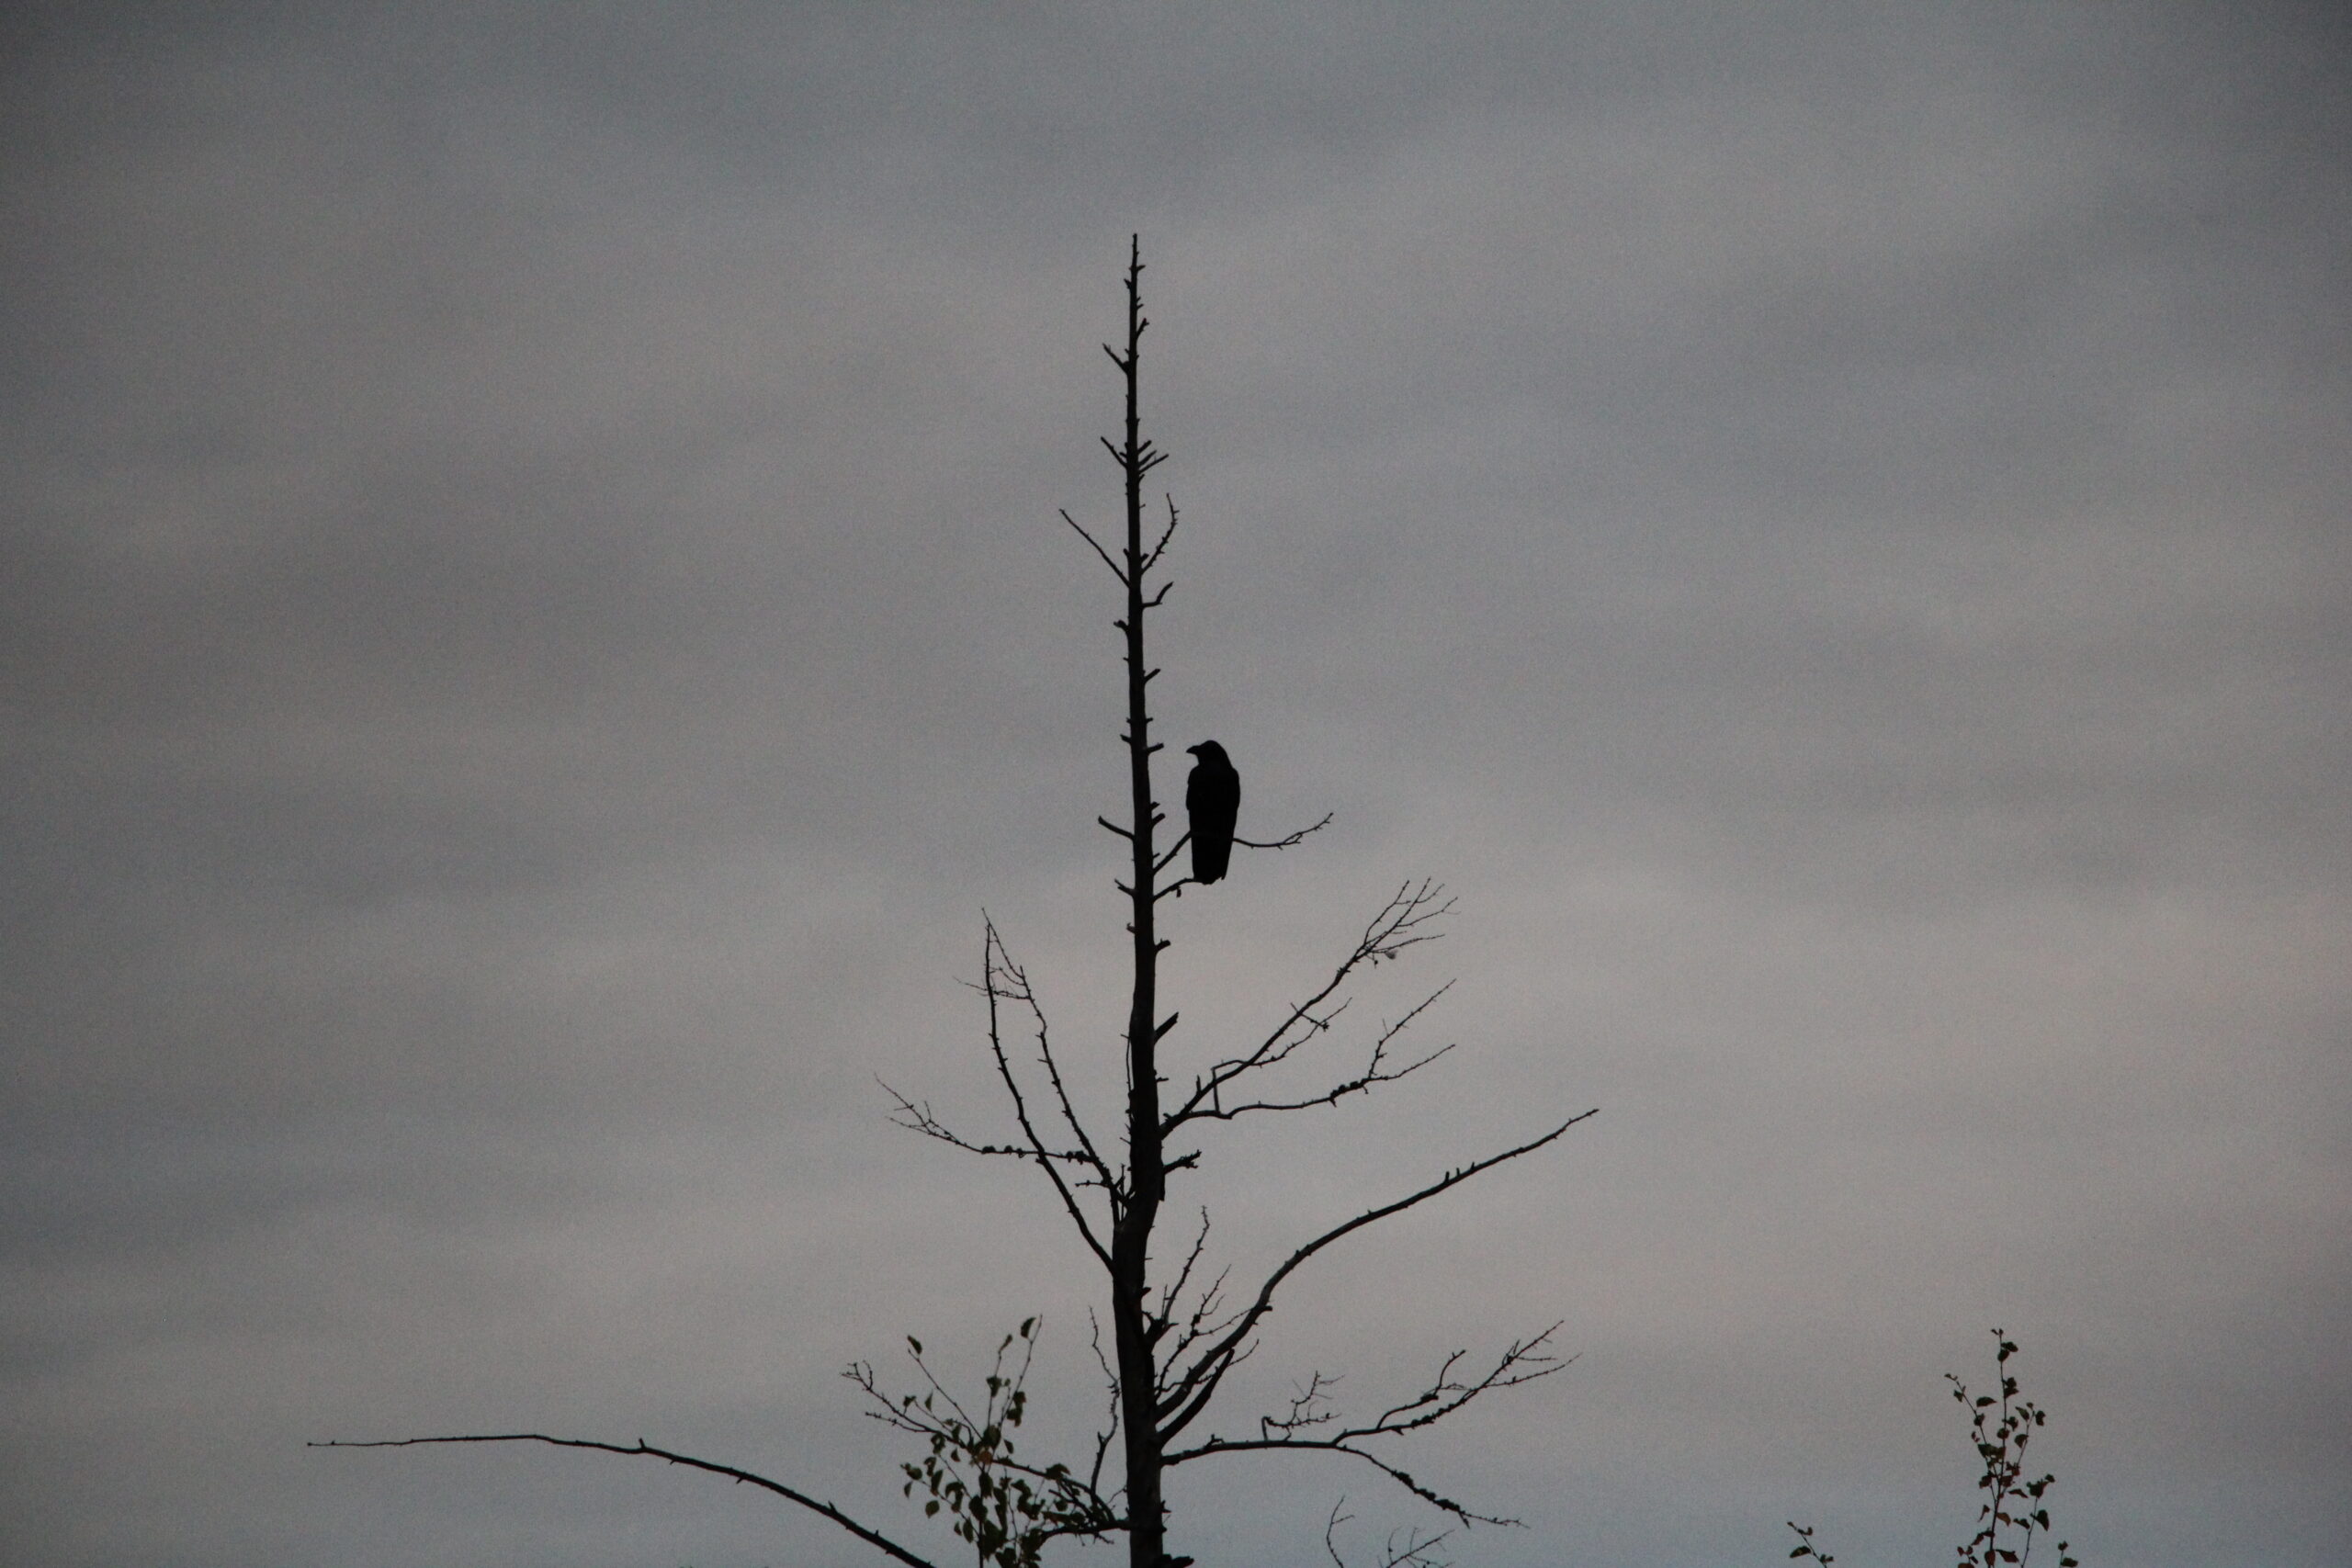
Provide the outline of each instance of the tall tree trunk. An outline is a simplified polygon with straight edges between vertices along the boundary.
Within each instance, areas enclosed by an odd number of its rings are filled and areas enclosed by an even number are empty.
[[[1157,1409],[1157,1349],[1150,1334],[1148,1291],[1150,1238],[1165,1192],[1156,1053],[1159,1032],[1156,998],[1155,852],[1156,806],[1152,791],[1148,682],[1150,671],[1145,661],[1145,569],[1143,479],[1152,462],[1139,434],[1137,379],[1139,340],[1147,323],[1141,310],[1139,238],[1133,248],[1128,276],[1129,328],[1123,368],[1125,380],[1125,443],[1119,456],[1125,469],[1126,511],[1125,633],[1128,702],[1126,736],[1131,774],[1133,988],[1127,1031],[1129,1193],[1113,1235],[1112,1307],[1122,1410],[1132,1568],[1159,1568],[1165,1553],[1161,1439]]]

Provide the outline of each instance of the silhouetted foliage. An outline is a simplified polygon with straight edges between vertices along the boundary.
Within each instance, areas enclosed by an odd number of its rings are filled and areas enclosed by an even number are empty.
[[[1958,1548],[1958,1568],[2027,1568],[2037,1536],[2052,1529],[2044,1496],[2054,1483],[2053,1474],[2025,1480],[2025,1451],[2034,1432],[2046,1424],[2046,1414],[2036,1403],[2019,1398],[2019,1382],[2007,1370],[2019,1347],[1996,1327],[1998,1394],[1973,1394],[1957,1374],[1945,1374],[1956,1400],[1971,1414],[1971,1438],[1982,1466],[1976,1487],[1988,1495],[1979,1510],[1976,1532]],[[1800,1542],[1789,1554],[1792,1560],[1809,1559],[1826,1568],[1837,1560],[1817,1548],[1813,1529],[1788,1522]],[[2056,1542],[2060,1568],[2080,1568],[2065,1540]]]
[[[1100,1538],[1117,1523],[1099,1488],[1104,1447],[1098,1448],[1091,1472],[1082,1481],[1064,1463],[1035,1467],[1016,1459],[1012,1435],[1023,1422],[1028,1400],[1024,1383],[1034,1352],[1037,1319],[1031,1316],[1000,1344],[979,1415],[971,1414],[931,1372],[920,1340],[908,1337],[909,1358],[927,1386],[923,1393],[900,1395],[895,1403],[881,1390],[869,1364],[855,1363],[843,1374],[864,1390],[876,1407],[868,1413],[894,1428],[925,1438],[929,1452],[922,1461],[900,1465],[907,1480],[901,1493],[910,1498],[922,1487],[926,1517],[946,1513],[957,1536],[973,1545],[981,1568],[1035,1568],[1045,1542],[1063,1534]],[[1017,1341],[1022,1349],[1019,1364],[1007,1371],[1006,1356]]]

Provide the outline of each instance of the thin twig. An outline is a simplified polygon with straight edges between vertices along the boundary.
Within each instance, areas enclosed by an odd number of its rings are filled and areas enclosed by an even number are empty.
[[[1397,1532],[1392,1531],[1384,1545],[1384,1551],[1376,1568],[1451,1568],[1431,1555],[1431,1550],[1452,1536],[1452,1529],[1425,1537],[1415,1529],[1404,1532],[1403,1545],[1398,1544]],[[1347,1499],[1343,1496],[1333,1506],[1324,1533],[1326,1551],[1336,1568],[1349,1568],[1336,1547],[1336,1528],[1353,1519],[1341,1512]]]
[[[1306,828],[1295,831],[1277,840],[1266,841],[1252,840],[1236,836],[1233,840],[1236,845],[1260,849],[1279,850],[1296,846],[1307,837],[1329,825],[1333,818],[1333,813],[1327,813],[1322,818]]]
[[[1177,528],[1179,513],[1170,494],[1164,495],[1169,515],[1168,526],[1159,540],[1143,558],[1141,569],[1147,572],[1159,562]]]

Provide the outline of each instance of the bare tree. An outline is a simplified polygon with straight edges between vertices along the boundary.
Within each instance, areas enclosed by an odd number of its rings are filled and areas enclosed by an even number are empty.
[[[1189,834],[1161,847],[1154,774],[1147,619],[1169,596],[1162,566],[1179,526],[1172,496],[1156,534],[1147,528],[1146,479],[1167,457],[1140,433],[1139,347],[1145,332],[1139,241],[1131,245],[1125,346],[1103,345],[1125,381],[1123,439],[1102,441],[1124,476],[1124,536],[1111,547],[1065,512],[1060,514],[1120,583],[1127,707],[1125,821],[1097,820],[1125,844],[1126,875],[1117,880],[1133,955],[1122,1143],[1097,1137],[1074,1100],[1036,991],[993,922],[984,920],[979,991],[986,1000],[989,1047],[1019,1135],[1001,1142],[973,1139],[893,1089],[899,1124],[966,1152],[1035,1165],[1106,1280],[1111,1351],[1095,1345],[1110,1404],[1089,1461],[1038,1464],[1016,1456],[1012,1436],[1024,1416],[1035,1319],[1004,1338],[980,1399],[967,1405],[933,1374],[919,1340],[907,1342],[920,1390],[893,1395],[867,1362],[848,1369],[876,1418],[928,1444],[927,1459],[902,1466],[907,1495],[922,1493],[927,1516],[946,1515],[985,1568],[1034,1568],[1045,1545],[1061,1537],[1126,1538],[1131,1568],[1184,1568],[1193,1559],[1168,1552],[1164,1475],[1173,1467],[1237,1454],[1282,1451],[1349,1455],[1463,1526],[1519,1522],[1473,1509],[1421,1482],[1374,1443],[1432,1427],[1489,1393],[1549,1376],[1566,1364],[1551,1348],[1556,1323],[1476,1360],[1458,1349],[1420,1386],[1376,1411],[1348,1416],[1330,1404],[1336,1380],[1318,1371],[1295,1386],[1284,1407],[1230,1428],[1210,1419],[1227,1376],[1254,1351],[1279,1290],[1307,1262],[1344,1237],[1549,1145],[1596,1112],[1588,1110],[1516,1145],[1448,1169],[1409,1191],[1351,1214],[1298,1244],[1252,1288],[1230,1289],[1230,1270],[1208,1273],[1206,1210],[1172,1270],[1155,1273],[1154,1248],[1172,1175],[1199,1168],[1201,1150],[1188,1145],[1196,1125],[1333,1105],[1419,1072],[1452,1048],[1415,1053],[1399,1043],[1451,983],[1372,1033],[1362,1055],[1312,1093],[1274,1093],[1269,1075],[1332,1033],[1363,973],[1434,938],[1452,902],[1431,880],[1405,882],[1371,918],[1334,968],[1261,1037],[1207,1063],[1180,1089],[1161,1070],[1160,1048],[1180,1020],[1160,1008],[1159,907],[1194,882],[1167,875]],[[823,1516],[900,1562],[931,1566],[903,1544],[790,1486],[739,1469],[649,1446],[508,1432],[329,1446],[534,1442],[656,1458],[761,1487]],[[1431,1568],[1437,1536],[1391,1537],[1385,1568]],[[1292,849],[1329,822],[1328,818],[1276,840],[1234,841],[1258,851]],[[1115,1486],[1103,1473],[1114,1446],[1123,1461]],[[1335,1506],[1325,1541],[1333,1557],[1340,1514]]]

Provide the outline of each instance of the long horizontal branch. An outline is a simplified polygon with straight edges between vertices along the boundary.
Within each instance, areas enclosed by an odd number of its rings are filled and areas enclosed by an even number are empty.
[[[1519,1521],[1475,1513],[1457,1502],[1436,1494],[1390,1462],[1357,1445],[1363,1438],[1406,1434],[1438,1423],[1487,1393],[1532,1382],[1560,1371],[1568,1363],[1545,1349],[1561,1325],[1556,1322],[1544,1331],[1507,1346],[1488,1371],[1473,1382],[1457,1382],[1453,1371],[1467,1352],[1458,1350],[1449,1355],[1423,1392],[1362,1424],[1342,1426],[1326,1435],[1307,1436],[1310,1429],[1329,1427],[1338,1418],[1321,1406],[1333,1382],[1319,1372],[1312,1374],[1306,1387],[1294,1394],[1287,1416],[1261,1418],[1258,1438],[1233,1439],[1215,1436],[1193,1449],[1167,1456],[1170,1466],[1216,1453],[1250,1450],[1290,1450],[1347,1453],[1374,1465],[1422,1498],[1469,1523],[1514,1524]]]
[[[1235,836],[1233,845],[1256,849],[1282,850],[1296,846],[1310,835],[1328,826],[1333,819],[1333,814],[1328,813],[1321,819],[1306,828],[1296,830],[1278,840],[1262,841]],[[1155,875],[1171,863],[1192,837],[1189,829],[1159,857],[1154,867]],[[1154,900],[1180,896],[1184,887],[1198,885],[1193,878],[1188,876],[1157,888]],[[1125,831],[1098,818],[1102,824],[1123,836],[1129,836]]]
[[[1279,1449],[1343,1453],[1364,1461],[1420,1499],[1469,1524],[1487,1524],[1504,1527],[1521,1527],[1520,1519],[1478,1514],[1459,1502],[1439,1494],[1391,1461],[1336,1438],[1326,1439],[1300,1439],[1287,1438],[1217,1440],[1166,1457],[1168,1466],[1216,1454]]]
[[[1276,1290],[1292,1272],[1326,1247],[1358,1229],[1417,1205],[1484,1171],[1548,1145],[1577,1124],[1598,1113],[1597,1108],[1572,1117],[1540,1137],[1446,1173],[1438,1180],[1401,1199],[1360,1213],[1301,1246],[1266,1279],[1253,1301],[1227,1333],[1210,1347],[1178,1378],[1158,1405],[1164,1419],[1163,1438],[1171,1439],[1201,1414],[1257,1325],[1270,1312]]]
[[[379,1448],[487,1443],[535,1442],[560,1447],[590,1450],[627,1456],[652,1457],[678,1465],[717,1474],[771,1492],[820,1515],[910,1568],[937,1568],[934,1564],[834,1507],[769,1478],[740,1469],[647,1445],[641,1439],[631,1447],[591,1439],[560,1438],[539,1433],[511,1433],[420,1438],[359,1442],[334,1440],[307,1445],[323,1448]]]
[[[1039,1150],[1029,1146],[978,1143],[936,1119],[927,1102],[913,1101],[876,1074],[874,1081],[890,1096],[898,1111],[890,1119],[892,1124],[930,1138],[964,1152],[984,1156],[1010,1157],[1023,1161],[1051,1161],[1091,1167],[1095,1164],[1085,1150]]]

